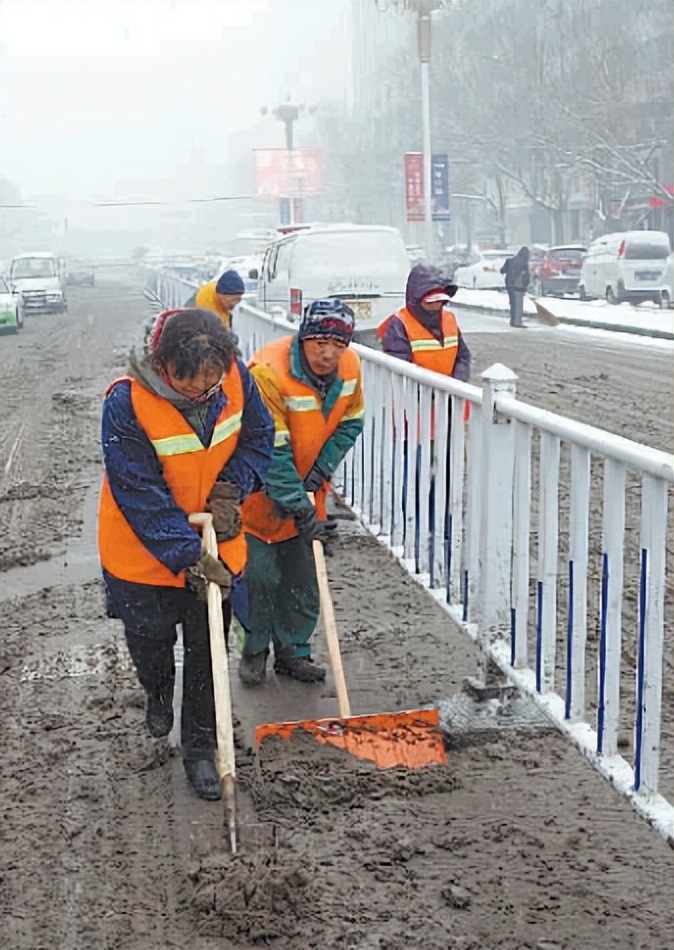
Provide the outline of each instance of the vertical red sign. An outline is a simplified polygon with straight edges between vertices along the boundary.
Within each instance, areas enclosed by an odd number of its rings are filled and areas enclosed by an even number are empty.
[[[421,221],[425,220],[424,209],[424,171],[423,154],[418,152],[405,153],[405,183],[406,205],[406,216],[408,221]]]

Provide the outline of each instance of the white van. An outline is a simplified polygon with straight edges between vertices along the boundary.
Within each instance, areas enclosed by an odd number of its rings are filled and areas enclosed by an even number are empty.
[[[669,306],[671,295],[667,281],[667,260],[670,253],[669,238],[666,232],[642,230],[607,234],[591,243],[582,265],[578,291],[581,299],[603,298],[610,303],[652,301],[662,306]]]
[[[258,307],[269,312],[280,308],[292,319],[299,320],[305,306],[317,299],[339,297],[355,311],[357,333],[374,331],[384,318],[404,305],[406,283],[410,267],[410,261],[400,233],[393,227],[341,224],[304,227],[288,233],[267,248],[258,281]],[[252,270],[249,276],[254,279]]]
[[[25,312],[67,312],[67,303],[64,285],[64,263],[51,252],[32,252],[16,256],[11,260],[9,279],[10,286],[20,293]]]

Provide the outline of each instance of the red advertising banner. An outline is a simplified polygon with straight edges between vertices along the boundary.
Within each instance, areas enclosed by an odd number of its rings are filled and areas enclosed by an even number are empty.
[[[418,152],[405,153],[405,183],[406,205],[406,216],[408,221],[421,221],[425,220],[424,209],[424,169],[423,154]]]
[[[300,198],[319,194],[321,190],[321,154],[319,149],[311,148],[298,148],[291,151],[284,149],[254,149],[256,196],[263,198]]]

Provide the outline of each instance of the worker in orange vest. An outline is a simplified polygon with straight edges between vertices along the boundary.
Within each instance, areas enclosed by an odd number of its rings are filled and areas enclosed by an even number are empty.
[[[182,758],[187,776],[196,793],[207,800],[221,797],[215,761],[215,720],[207,609],[205,599],[206,582],[218,583],[224,598],[240,596],[247,551],[239,504],[262,484],[273,453],[273,423],[248,369],[238,357],[233,337],[214,313],[198,309],[183,309],[160,316],[148,349],[132,355],[128,374],[114,381],[107,390],[102,414],[102,440],[105,471],[99,504],[98,539],[109,616],[123,620],[129,652],[146,695],[146,726],[153,737],[167,736],[173,725],[176,625],[183,625],[184,677],[181,723]],[[200,536],[187,520],[190,513],[211,510],[218,543],[218,558],[202,552]]]
[[[275,671],[307,683],[325,680],[326,670],[312,661],[309,641],[319,617],[319,595],[312,549],[312,540],[326,541],[326,500],[331,476],[363,430],[364,408],[360,359],[349,347],[356,326],[352,309],[338,299],[317,300],[306,307],[298,332],[269,343],[255,353],[250,362],[251,372],[272,415],[276,430],[273,460],[266,477],[264,490],[250,495],[243,504],[243,523],[248,542],[249,560],[245,583],[248,596],[247,617],[237,609],[237,617],[245,630],[245,641],[239,666],[239,678],[248,686],[263,682],[270,647],[273,643]],[[315,495],[315,508],[308,495]]]
[[[229,269],[216,279],[207,283],[198,289],[188,300],[184,306],[189,307],[195,307],[210,310],[219,316],[226,328],[232,329],[232,313],[234,309],[240,302],[245,291],[245,286],[243,280],[236,270]]]
[[[384,352],[467,383],[470,375],[470,352],[463,338],[454,315],[446,306],[458,290],[457,285],[447,281],[439,269],[419,263],[412,269],[408,277],[406,292],[406,306],[388,318],[377,330]]]
[[[459,328],[455,315],[447,306],[458,289],[457,285],[447,280],[438,268],[418,263],[409,273],[406,289],[406,305],[381,324],[377,332],[385,353],[467,383],[470,377],[471,355]],[[405,430],[403,440],[403,481],[406,486],[408,474],[407,420],[404,421]],[[432,476],[429,497],[431,521],[434,526],[435,477]],[[407,517],[406,487],[403,487],[403,512],[406,531]],[[419,446],[416,467],[417,491],[417,510],[419,503]],[[467,423],[470,403],[465,402],[463,421]],[[418,556],[419,534],[414,537]],[[418,510],[414,529],[418,532]],[[431,419],[431,429],[433,434],[434,423]],[[449,475],[449,457],[446,471]],[[448,515],[446,510],[444,516],[445,523]]]

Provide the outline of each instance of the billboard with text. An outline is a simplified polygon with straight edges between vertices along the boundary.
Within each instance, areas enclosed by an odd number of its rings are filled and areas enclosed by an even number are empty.
[[[319,194],[321,189],[321,173],[320,150],[313,148],[299,148],[291,150],[274,148],[272,149],[254,149],[255,177],[256,196],[260,198],[300,198]]]

